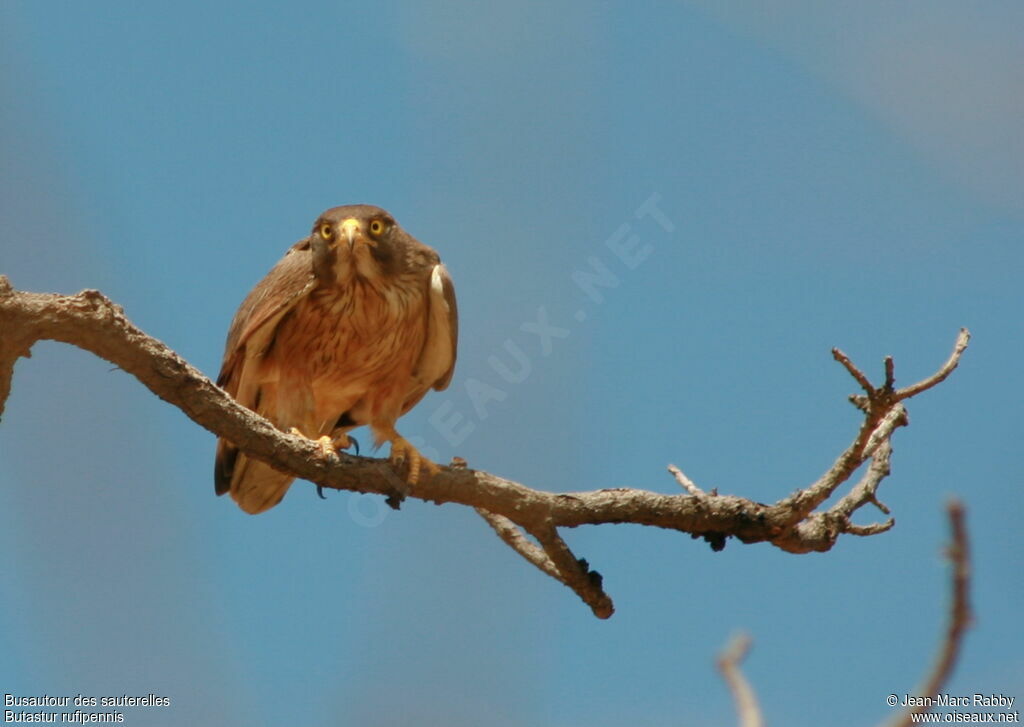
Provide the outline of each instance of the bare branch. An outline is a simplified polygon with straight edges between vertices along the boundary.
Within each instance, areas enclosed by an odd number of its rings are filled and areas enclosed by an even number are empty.
[[[832,351],[833,358],[844,366],[851,375],[869,395],[874,392],[874,388],[864,373],[854,365],[847,355],[837,348],[833,348]]]
[[[600,574],[589,569],[589,565],[586,560],[577,559],[552,524],[548,523],[531,530],[531,534],[538,539],[545,552],[560,574],[559,580],[574,591],[592,610],[595,616],[602,619],[609,618],[615,611],[611,600],[602,589],[603,578]]]
[[[700,488],[676,466],[670,463],[667,468],[669,472],[673,475],[677,482],[681,486],[690,494],[696,497],[704,497],[708,495]]]
[[[865,536],[882,533],[894,526],[894,520],[867,526],[856,526],[849,521],[854,510],[867,503],[874,503],[888,515],[887,507],[878,502],[875,493],[881,480],[889,474],[889,462],[891,455],[891,438],[896,428],[909,425],[909,418],[901,402],[940,383],[956,368],[971,336],[966,328],[960,330],[953,352],[946,362],[936,373],[915,385],[898,391],[894,390],[895,365],[891,355],[884,358],[885,379],[883,386],[876,388],[862,371],[839,349],[833,349],[833,358],[841,363],[867,394],[852,395],[849,400],[865,414],[865,419],[854,441],[816,482],[777,503],[775,507],[789,511],[791,528],[772,543],[792,551],[812,541],[831,543],[842,533]],[[814,510],[829,498],[867,459],[880,459],[879,466],[840,505],[825,513],[814,514]],[[882,446],[887,448],[883,455],[875,457]]]
[[[899,392],[873,388],[865,375],[840,351],[834,354],[868,393],[857,397],[865,418],[854,441],[819,480],[772,505],[700,489],[675,466],[670,470],[686,493],[669,494],[626,488],[569,493],[543,492],[460,463],[419,482],[407,493],[396,489],[396,475],[386,460],[344,454],[325,458],[316,442],[279,431],[267,420],[244,408],[160,341],[148,336],[129,322],[121,308],[93,289],[71,296],[14,291],[5,277],[0,276],[0,414],[9,394],[14,365],[39,340],[57,340],[90,351],[127,372],[206,429],[230,441],[250,457],[321,487],[384,495],[397,508],[403,495],[437,503],[454,503],[477,508],[504,541],[540,569],[571,587],[602,618],[612,613],[611,601],[601,588],[599,576],[573,555],[557,532],[559,528],[608,523],[630,523],[685,532],[720,550],[731,536],[745,543],[767,542],[793,554],[829,550],[842,534],[867,535],[885,531],[892,523],[855,527],[848,519],[857,508],[877,501],[875,493],[888,470],[893,431],[909,421],[900,402],[942,381],[955,368],[969,336],[962,330],[952,357],[933,377]],[[874,463],[857,486],[829,511],[815,512],[869,458]],[[540,548],[529,541],[524,532],[538,539]],[[888,384],[892,366],[886,362]]]
[[[737,711],[739,727],[763,727],[764,723],[762,713],[752,688],[740,669],[740,664],[745,658],[751,646],[751,638],[745,634],[738,634],[732,638],[724,651],[720,654],[717,664],[733,696]]]
[[[863,537],[877,535],[885,532],[891,529],[895,524],[895,518],[888,518],[885,522],[866,525],[858,525],[850,523],[846,524],[843,531],[848,534]]]
[[[961,356],[968,346],[971,335],[967,328],[961,328],[950,357],[936,373],[917,383],[895,392],[897,400],[905,400],[933,387],[945,380],[958,367]]]
[[[895,382],[894,360],[892,356],[886,356],[884,360],[885,374],[885,382],[883,386],[883,390],[890,392],[894,390]]]
[[[869,408],[865,422],[854,441],[819,479],[806,488],[781,501],[777,505],[786,508],[792,508],[792,516],[797,519],[805,518],[816,508],[826,500],[869,458],[874,455],[881,443],[888,441],[896,428],[907,423],[905,412],[901,406],[895,404],[881,415],[873,408]]]
[[[842,517],[847,518],[864,504],[869,503],[873,504],[885,514],[889,514],[889,509],[876,499],[876,492],[882,480],[890,474],[891,470],[890,464],[892,451],[891,443],[886,439],[876,450],[870,466],[857,484],[828,511]]]
[[[958,660],[964,636],[972,623],[970,601],[970,554],[964,507],[960,501],[954,499],[947,504],[947,512],[950,523],[952,539],[946,553],[952,565],[952,575],[951,582],[952,600],[946,632],[933,668],[916,692],[915,705],[895,716],[889,723],[889,727],[909,727],[914,721],[914,715],[930,711],[933,706],[930,699],[942,692]]]
[[[483,517],[503,541],[528,561],[543,572],[561,582],[565,583],[563,576],[542,548],[529,541],[518,526],[506,517],[489,512],[481,508],[474,508]]]
[[[903,426],[908,423],[905,409],[897,404],[892,407],[882,418],[877,427],[870,435],[864,445],[861,456],[866,457],[872,457],[879,446],[888,443],[893,431],[899,426]]]

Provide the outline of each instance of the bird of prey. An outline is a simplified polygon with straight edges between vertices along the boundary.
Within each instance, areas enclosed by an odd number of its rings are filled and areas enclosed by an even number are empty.
[[[318,217],[309,236],[295,244],[244,300],[231,323],[218,384],[243,405],[270,420],[277,428],[318,440],[325,454],[350,446],[349,430],[368,424],[377,446],[390,441],[392,465],[414,486],[423,470],[433,473],[438,469],[395,430],[395,421],[420,401],[429,389],[444,390],[453,375],[457,344],[457,311],[453,284],[436,251],[412,237],[385,210],[367,204],[331,208]],[[219,495],[228,491],[242,510],[256,515],[280,503],[293,478],[249,457],[223,438],[218,440],[215,467],[215,491]]]

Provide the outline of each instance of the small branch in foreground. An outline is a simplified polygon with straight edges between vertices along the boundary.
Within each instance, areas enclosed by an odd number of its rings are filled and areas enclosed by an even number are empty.
[[[751,645],[751,638],[745,634],[739,634],[734,636],[724,651],[720,654],[717,664],[733,696],[737,711],[739,727],[763,727],[764,721],[756,696],[750,684],[741,671],[740,665],[745,658]]]
[[[932,710],[925,697],[934,697],[942,692],[958,660],[964,637],[972,622],[970,602],[971,571],[969,542],[965,520],[965,510],[961,502],[954,499],[947,504],[947,513],[950,523],[952,539],[945,553],[952,565],[952,600],[945,635],[933,668],[916,692],[920,705],[909,708],[891,720],[888,727],[907,727],[914,723],[914,716]]]
[[[897,714],[885,727],[908,727],[914,723],[914,716],[930,711],[931,707],[925,698],[934,697],[942,692],[958,660],[964,637],[972,621],[970,605],[970,561],[969,544],[963,504],[953,499],[947,506],[952,538],[946,553],[951,563],[951,588],[952,598],[948,623],[935,665],[917,692],[915,702],[920,704]],[[746,634],[734,637],[718,659],[718,665],[732,693],[739,716],[739,727],[763,727],[763,717],[752,688],[738,667],[749,651],[750,639]]]
[[[570,551],[558,529],[609,523],[630,523],[679,531],[705,540],[719,551],[731,537],[745,543],[766,542],[793,554],[831,550],[841,535],[875,535],[892,527],[892,521],[866,526],[853,525],[850,518],[858,508],[871,503],[885,511],[875,494],[888,473],[893,432],[909,423],[902,402],[944,381],[956,367],[970,337],[962,328],[951,356],[936,373],[906,389],[894,390],[892,358],[885,359],[885,383],[877,389],[841,350],[833,353],[865,392],[852,398],[865,415],[855,439],[817,481],[772,504],[700,489],[676,467],[671,471],[686,493],[668,494],[630,488],[601,489],[586,492],[554,493],[533,489],[493,474],[461,466],[443,467],[431,478],[420,481],[410,492],[397,491],[395,473],[386,460],[340,454],[326,458],[315,442],[283,432],[238,403],[168,347],[131,324],[121,308],[94,289],[72,296],[18,292],[0,275],[0,415],[8,396],[15,364],[39,340],[57,340],[90,351],[128,373],[204,428],[230,441],[249,457],[321,487],[384,495],[395,508],[404,495],[439,504],[454,503],[476,508],[507,544],[540,569],[571,588],[602,618],[613,612],[598,575]],[[869,460],[871,464],[860,482],[830,510],[817,509]],[[539,547],[530,542],[526,533],[537,539]]]

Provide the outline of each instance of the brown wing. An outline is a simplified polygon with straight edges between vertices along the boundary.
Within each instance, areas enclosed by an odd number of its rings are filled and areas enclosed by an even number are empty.
[[[217,384],[234,395],[235,391],[229,388],[235,371],[245,354],[247,346],[253,337],[266,329],[271,328],[305,295],[313,288],[315,281],[312,271],[312,261],[309,238],[294,244],[285,255],[253,289],[242,302],[232,321],[227,338],[221,370],[217,380]],[[271,340],[262,341],[265,347]],[[250,353],[262,353],[262,350]]]
[[[458,315],[454,284],[444,265],[438,263],[431,275],[431,294],[430,298],[431,314],[430,327],[428,331],[428,347],[434,338],[438,339],[437,344],[441,351],[441,359],[447,365],[443,373],[431,384],[435,390],[441,391],[447,389],[453,375],[457,355],[458,333]],[[435,284],[441,288],[439,296],[435,288]],[[435,308],[437,312],[436,320],[434,314]]]
[[[403,404],[402,413],[408,412],[432,388],[440,391],[446,389],[452,379],[457,353],[458,325],[457,307],[453,283],[444,265],[437,263],[431,271],[427,296],[428,300],[428,313],[427,336],[414,373],[416,384]]]
[[[272,342],[278,323],[316,284],[313,274],[309,239],[305,239],[295,244],[243,301],[230,326],[224,357],[217,383],[243,405],[254,410],[258,409],[260,391],[257,370],[260,359]],[[215,491],[219,495],[229,491],[238,459],[238,450],[230,443],[220,438],[217,448],[215,468]]]

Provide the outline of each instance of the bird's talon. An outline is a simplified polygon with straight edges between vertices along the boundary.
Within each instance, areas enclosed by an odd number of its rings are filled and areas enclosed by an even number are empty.
[[[336,451],[334,443],[330,436],[324,435],[315,440],[319,447],[321,456],[325,458],[332,458],[336,456]],[[288,434],[309,439],[302,431],[295,427],[291,427]]]
[[[337,455],[332,438],[330,436],[324,435],[317,440],[317,444],[319,445],[321,456],[327,459],[331,459],[336,458]]]
[[[346,433],[336,433],[333,436],[332,442],[335,451],[346,450],[353,448],[356,455],[360,455],[360,443],[353,437]]]
[[[406,468],[405,480],[408,485],[414,486],[419,482],[421,473],[424,469],[432,476],[439,471],[437,465],[422,455],[406,440],[397,434],[391,440],[392,448],[390,458],[390,462],[395,469]]]

